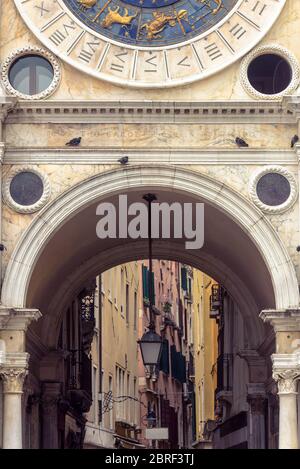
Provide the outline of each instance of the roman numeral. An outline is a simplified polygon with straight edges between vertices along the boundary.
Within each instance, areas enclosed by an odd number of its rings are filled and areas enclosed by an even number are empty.
[[[150,68],[144,69],[144,72],[157,72],[157,63],[153,62],[158,58],[156,57],[158,56],[155,55],[151,56],[147,59],[145,61],[150,67],[154,67],[152,68]]]
[[[44,15],[44,13],[51,13],[49,12],[51,11],[44,7],[45,2],[43,1],[42,0],[40,6],[36,5],[33,7],[35,8],[39,10],[40,10],[40,16],[43,17]]]
[[[126,62],[127,61],[123,59],[128,55],[128,52],[124,51],[113,55],[119,62],[117,63],[113,62],[111,65],[110,69],[114,71],[117,71],[121,73],[124,71],[124,65]]]
[[[252,9],[253,12],[256,12],[258,9],[258,14],[261,16],[264,12],[267,7],[267,5],[265,4],[263,4],[259,1],[257,1]]]
[[[188,60],[188,57],[186,56],[176,64],[179,66],[188,67],[192,66],[188,63],[185,62]]]
[[[217,43],[212,43],[204,48],[206,51],[208,55],[212,61],[217,59],[221,57],[222,55],[222,53],[219,48],[216,44]]]
[[[85,48],[81,50],[78,56],[80,60],[81,60],[89,64],[95,54],[96,51],[98,46],[100,45],[100,41],[96,40],[94,41],[87,42]]]
[[[243,27],[238,23],[234,26],[234,27],[230,29],[230,33],[238,39],[239,39],[247,32],[245,28]]]
[[[58,46],[65,41],[64,40],[69,36],[69,28],[70,30],[74,30],[76,29],[74,25],[70,24],[63,24],[62,27],[64,32],[58,29],[52,33],[49,37],[50,40],[57,46]]]

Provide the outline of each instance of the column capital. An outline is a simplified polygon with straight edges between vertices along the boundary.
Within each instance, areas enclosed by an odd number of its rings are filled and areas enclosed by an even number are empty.
[[[269,310],[264,310],[260,313],[260,317],[265,323],[269,322],[273,327],[276,332],[296,332],[300,331],[300,308],[289,308],[291,309]]]
[[[277,382],[278,386],[279,394],[286,394],[297,393],[298,380],[300,380],[300,351],[293,354],[275,354],[272,356],[273,368],[273,379]]]
[[[0,375],[3,381],[3,390],[5,394],[10,393],[17,394],[23,392],[23,387],[24,381],[28,373],[29,353],[6,353],[6,359],[5,363],[0,369]]]
[[[41,313],[38,309],[18,308],[12,308],[0,306],[0,329],[5,330],[16,330],[25,332],[32,321],[36,321],[42,317]]]

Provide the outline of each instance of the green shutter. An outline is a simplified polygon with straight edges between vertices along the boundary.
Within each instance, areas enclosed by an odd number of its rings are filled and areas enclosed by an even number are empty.
[[[181,286],[184,291],[187,291],[187,272],[186,268],[182,267],[181,270]]]
[[[143,290],[143,298],[149,300],[149,292],[148,275],[148,269],[147,267],[143,265],[142,268],[142,272]]]

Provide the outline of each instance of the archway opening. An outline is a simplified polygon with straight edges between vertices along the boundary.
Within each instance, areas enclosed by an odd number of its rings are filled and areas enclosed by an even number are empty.
[[[297,282],[290,260],[282,245],[265,218],[254,206],[225,186],[207,177],[184,170],[165,168],[127,168],[120,171],[112,171],[85,181],[63,195],[43,210],[25,233],[7,270],[2,297],[3,303],[23,307],[40,309],[43,315],[42,319],[30,327],[28,334],[28,349],[32,355],[31,370],[33,380],[40,389],[56,382],[59,389],[61,383],[59,377],[62,372],[62,351],[59,346],[61,328],[64,315],[70,304],[96,277],[108,270],[119,265],[148,258],[148,240],[116,238],[99,239],[96,233],[97,217],[96,213],[99,203],[109,203],[118,208],[119,196],[126,193],[128,206],[142,200],[145,193],[150,192],[155,193],[159,202],[187,204],[204,203],[204,246],[200,249],[187,251],[184,239],[171,237],[167,239],[160,238],[153,241],[153,255],[156,259],[176,262],[204,272],[226,291],[236,306],[243,321],[243,326],[240,332],[243,342],[237,349],[238,359],[243,362],[250,384],[263,384],[268,368],[268,358],[274,349],[272,340],[265,344],[270,331],[259,318],[260,310],[293,306],[298,302]],[[257,379],[251,375],[251,360],[255,355],[261,368]],[[249,393],[247,383],[243,383],[245,413],[247,414]],[[231,399],[225,394],[224,401]],[[241,429],[246,427],[244,420]],[[241,425],[235,421],[233,425]]]

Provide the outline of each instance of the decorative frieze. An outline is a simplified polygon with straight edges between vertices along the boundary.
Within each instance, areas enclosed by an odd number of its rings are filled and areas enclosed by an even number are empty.
[[[222,123],[250,124],[259,123],[271,123],[292,124],[296,122],[293,111],[282,105],[281,101],[274,102],[258,101],[198,101],[192,102],[174,101],[71,101],[22,101],[10,112],[6,119],[6,123],[83,123],[175,123],[215,124]]]

